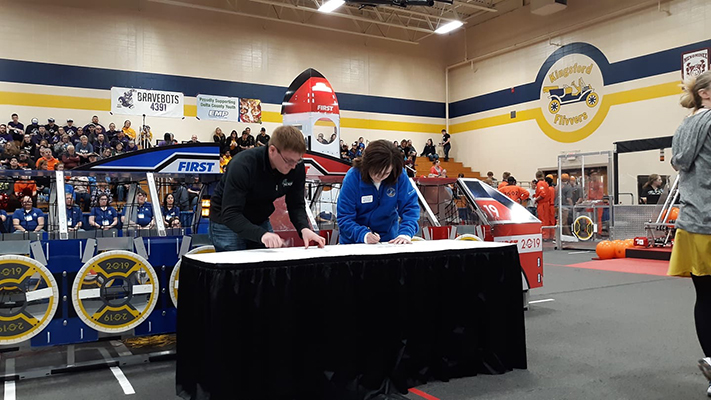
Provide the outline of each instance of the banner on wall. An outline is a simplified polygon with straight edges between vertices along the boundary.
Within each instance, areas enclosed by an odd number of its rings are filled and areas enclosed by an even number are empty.
[[[118,87],[111,87],[111,112],[115,114],[121,114],[141,116],[184,118],[184,97],[183,93]]]
[[[250,99],[240,98],[240,121],[246,123],[262,123],[262,116],[261,101],[257,99]]]
[[[238,122],[240,117],[240,102],[239,98],[233,97],[218,96],[199,94],[197,96],[197,118],[201,120],[216,120],[234,122]]]
[[[709,49],[707,48],[681,54],[682,56],[682,80],[685,80],[690,77],[699,75],[709,70]]]

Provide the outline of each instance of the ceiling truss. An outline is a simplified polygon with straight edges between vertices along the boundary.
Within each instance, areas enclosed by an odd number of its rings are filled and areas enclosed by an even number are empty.
[[[150,2],[201,10],[244,16],[305,26],[331,31],[340,32],[366,37],[415,44],[432,35],[437,28],[451,21],[459,20],[466,24],[468,20],[477,16],[488,14],[493,17],[497,15],[496,4],[506,0],[453,0],[452,4],[437,1],[433,7],[415,6],[400,7],[391,5],[368,6],[348,3],[328,14],[319,13],[318,9],[326,0],[224,0],[224,3],[208,3],[204,0],[146,0]]]

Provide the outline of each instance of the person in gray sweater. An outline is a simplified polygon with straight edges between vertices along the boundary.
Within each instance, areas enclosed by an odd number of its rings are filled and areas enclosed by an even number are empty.
[[[705,72],[697,77],[693,77],[684,83],[684,93],[681,100],[681,105],[692,110],[691,114],[683,120],[673,137],[671,165],[679,172],[679,187],[681,206],[676,223],[677,229],[668,274],[676,276],[691,276],[696,292],[696,301],[694,313],[697,335],[705,357],[699,360],[699,367],[709,382],[706,395],[711,396],[711,256],[709,252],[711,245],[711,171],[711,72]]]

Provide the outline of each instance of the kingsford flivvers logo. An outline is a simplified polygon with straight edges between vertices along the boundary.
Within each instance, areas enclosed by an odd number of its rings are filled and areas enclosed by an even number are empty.
[[[604,84],[602,72],[596,62],[586,55],[577,53],[564,56],[557,60],[548,70],[541,85],[540,104],[544,121],[538,121],[546,134],[556,141],[567,142],[572,142],[580,140],[592,133],[593,129],[585,129],[594,119],[601,107]]]

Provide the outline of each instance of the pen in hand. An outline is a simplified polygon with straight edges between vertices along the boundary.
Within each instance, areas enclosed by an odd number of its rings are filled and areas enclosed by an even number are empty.
[[[367,244],[376,244],[380,242],[380,238],[379,234],[376,233],[371,231],[372,232],[367,233],[365,237],[365,240]]]

